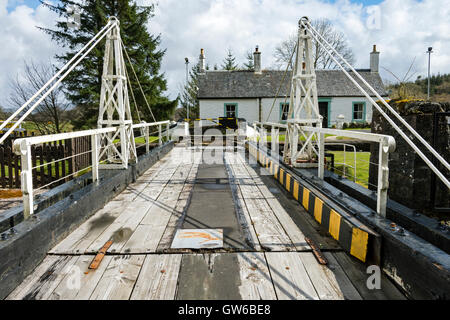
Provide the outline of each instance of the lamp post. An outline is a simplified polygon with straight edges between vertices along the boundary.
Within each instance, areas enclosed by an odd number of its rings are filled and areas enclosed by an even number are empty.
[[[430,47],[429,47],[427,52],[429,56],[428,63],[428,88],[427,99],[430,100],[430,74],[431,58],[431,53],[433,53],[432,49],[434,48]]]
[[[188,86],[188,78],[189,74],[188,72],[189,64],[189,60],[186,56],[185,60],[186,68],[186,89]],[[191,119],[189,117],[189,103],[187,106],[187,119]]]

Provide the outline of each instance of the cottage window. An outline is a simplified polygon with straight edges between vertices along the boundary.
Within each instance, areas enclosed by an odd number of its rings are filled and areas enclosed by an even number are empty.
[[[280,120],[285,122],[288,118],[289,107],[289,103],[281,103],[280,106]]]
[[[237,116],[237,104],[225,104],[225,117],[228,118],[236,118]]]
[[[359,102],[355,103],[353,103],[353,120],[356,121],[365,121],[365,103]]]

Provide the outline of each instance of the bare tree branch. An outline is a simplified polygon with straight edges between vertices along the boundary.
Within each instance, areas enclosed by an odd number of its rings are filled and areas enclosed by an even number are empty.
[[[338,52],[351,64],[355,63],[354,55],[351,49],[348,45],[344,34],[340,31],[336,30],[330,21],[326,19],[318,19],[311,22],[312,25],[332,46]],[[288,63],[297,42],[297,35],[293,34],[286,40],[280,43],[275,49],[274,55],[278,68],[281,68]],[[337,69],[338,67],[322,47],[317,45],[316,41],[313,38],[314,66],[317,69]]]
[[[28,62],[24,61],[23,74],[17,74],[16,77],[9,80],[9,84],[11,91],[8,101],[13,107],[19,108],[45,84],[53,75],[56,71],[55,67],[50,64],[37,64],[32,61]],[[70,105],[65,99],[62,87],[58,86],[45,98],[29,116],[29,119],[33,122],[40,134],[48,134],[61,133],[65,126],[69,123],[69,119],[63,116]],[[44,92],[39,95],[36,100],[43,96]],[[27,107],[22,114],[28,110]]]

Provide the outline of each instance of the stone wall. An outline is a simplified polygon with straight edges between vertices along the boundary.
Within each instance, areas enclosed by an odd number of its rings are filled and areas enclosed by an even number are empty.
[[[375,108],[372,118],[372,133],[391,135],[395,138],[397,145],[396,151],[390,155],[389,170],[389,198],[410,208],[419,210],[424,213],[433,213],[431,197],[433,184],[432,175],[435,175],[426,164],[413,150],[407,143],[384,118]],[[437,139],[433,142],[434,112],[450,112],[450,103],[411,102],[403,100],[389,102],[400,114],[431,146],[434,142],[434,147],[448,162],[450,158],[450,151],[449,127],[446,116],[439,118]],[[450,207],[450,198],[448,190],[436,176],[436,185],[437,183],[435,207]],[[371,164],[369,172],[369,182],[377,186],[377,166]],[[371,144],[371,163],[378,163],[378,145]],[[432,159],[431,153],[416,139],[412,140],[428,158]],[[408,133],[408,137],[413,137],[396,118],[395,122]],[[437,166],[444,172],[441,166]],[[447,171],[447,178],[450,178]]]

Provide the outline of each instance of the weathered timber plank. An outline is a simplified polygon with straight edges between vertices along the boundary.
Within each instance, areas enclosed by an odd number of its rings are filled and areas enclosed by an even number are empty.
[[[126,255],[124,256],[116,256],[112,258],[112,260],[106,269],[90,298],[90,300],[127,300],[129,299],[142,266],[144,262],[145,256],[141,255]]]
[[[54,254],[83,254],[89,245],[123,212],[123,209],[130,203],[122,202],[122,203],[111,201],[105,205],[105,207],[96,213],[53,248],[51,249],[49,253]]]
[[[279,300],[318,300],[319,298],[315,289],[301,260],[300,255],[305,253],[291,252],[292,253],[282,252],[272,253],[266,252],[265,254],[276,292]]]
[[[361,297],[348,278],[345,274],[340,266],[330,253],[324,253],[328,261],[328,265],[320,265],[312,253],[302,253],[300,257],[320,299],[323,300],[341,300],[345,299],[354,300],[361,300]]]
[[[175,297],[177,286],[177,282],[182,256],[179,254],[173,254],[169,255],[147,255],[131,296],[131,300],[173,300]]]
[[[36,300],[47,299],[53,291],[61,282],[71,265],[75,263],[78,257],[60,256],[47,256],[41,264],[7,297],[7,300]]]
[[[163,252],[169,250],[171,245],[176,228],[180,226],[186,212],[187,207],[189,203],[193,187],[198,170],[198,164],[192,165],[180,195],[183,194],[186,196],[181,199],[179,198],[177,202],[167,225],[162,236],[157,248],[157,252]]]
[[[265,258],[263,253],[239,253],[237,254],[240,267],[240,282],[239,291],[243,300],[274,300],[277,298]]]
[[[49,298],[51,300],[88,300],[93,292],[106,269],[113,257],[109,256],[105,256],[97,269],[93,270],[88,269],[89,266],[93,259],[93,256],[78,256],[76,262],[72,265],[70,267],[65,276],[60,283],[52,293]]]
[[[255,187],[256,185],[261,194],[265,199],[272,210],[273,214],[278,218],[278,220],[293,243],[298,251],[304,251],[311,250],[310,246],[306,242],[304,234],[300,230],[296,225],[289,215],[270,191],[265,185],[254,170],[244,162],[245,160],[238,156],[238,159],[240,159],[242,167],[246,169],[249,175],[253,180]]]

